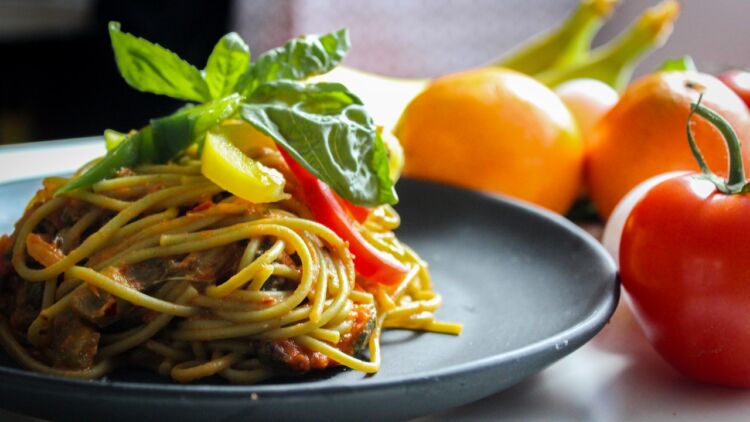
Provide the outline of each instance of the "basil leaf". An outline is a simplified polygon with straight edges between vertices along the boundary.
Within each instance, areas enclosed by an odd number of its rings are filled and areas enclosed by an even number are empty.
[[[285,80],[261,84],[249,100],[241,106],[240,115],[256,128],[272,138],[309,171],[332,188],[342,197],[355,204],[367,206],[376,206],[384,203],[393,204],[398,200],[389,174],[387,153],[382,141],[378,136],[372,120],[359,99],[342,85],[337,83],[304,84]]]
[[[190,101],[203,102],[211,99],[208,86],[200,71],[171,51],[158,45],[120,30],[120,24],[116,22],[109,22],[109,32],[118,68],[121,74],[128,84],[138,90]]]
[[[205,79],[212,98],[220,98],[232,93],[235,86],[240,78],[247,70],[250,64],[250,51],[248,47],[242,39],[237,33],[233,32],[223,36],[214,48],[208,59],[206,67],[204,71]]]
[[[281,79],[300,80],[330,71],[342,61],[351,46],[347,29],[341,30],[320,36],[309,36],[297,38],[288,42],[283,46],[268,51],[259,56],[257,60],[239,82],[236,91],[248,96],[262,83]]]

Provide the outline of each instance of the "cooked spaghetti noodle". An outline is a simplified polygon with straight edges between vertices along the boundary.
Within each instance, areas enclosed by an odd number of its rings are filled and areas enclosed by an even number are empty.
[[[328,228],[314,221],[303,203],[294,197],[270,204],[253,204],[228,193],[202,176],[199,164],[185,155],[174,163],[122,169],[117,177],[99,182],[90,188],[55,197],[53,193],[68,179],[47,178],[11,235],[0,239],[2,290],[0,302],[0,339],[7,352],[24,366],[37,372],[79,378],[100,378],[121,365],[141,365],[182,382],[218,375],[234,383],[254,383],[279,374],[293,374],[340,365],[368,373],[377,372],[381,364],[379,345],[381,330],[389,327],[457,334],[462,326],[435,320],[434,312],[441,306],[441,296],[433,291],[426,264],[409,248],[397,240],[393,232],[401,220],[390,206],[377,207],[359,228],[371,245],[390,254],[410,269],[402,282],[389,287],[357,276],[347,244]],[[276,150],[265,148],[252,152],[255,159],[285,174],[288,184],[295,183]],[[361,357],[369,349],[369,360]]]

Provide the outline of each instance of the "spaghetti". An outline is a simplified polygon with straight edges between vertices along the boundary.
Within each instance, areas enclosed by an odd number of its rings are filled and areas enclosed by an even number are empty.
[[[0,340],[8,353],[23,366],[38,372],[76,378],[100,378],[121,365],[140,365],[184,383],[217,375],[235,383],[254,383],[279,374],[293,374],[340,365],[368,373],[377,372],[381,364],[379,344],[382,328],[399,328],[458,334],[462,326],[436,320],[434,314],[443,301],[432,288],[426,264],[392,233],[401,221],[391,206],[378,206],[358,228],[375,248],[388,253],[410,269],[401,282],[390,287],[358,276],[347,243],[325,226],[314,221],[304,203],[294,196],[270,204],[254,204],[230,194],[201,175],[199,163],[185,154],[169,164],[120,169],[117,177],[99,182],[86,189],[55,196],[54,191],[69,180],[48,177],[11,234],[0,239],[2,290],[0,298]],[[294,178],[275,149],[259,148],[252,158],[281,172],[293,186]]]

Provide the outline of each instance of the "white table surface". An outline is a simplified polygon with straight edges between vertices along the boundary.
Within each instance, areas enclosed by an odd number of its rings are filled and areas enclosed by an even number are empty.
[[[479,401],[441,413],[417,419],[421,422],[464,420],[527,421],[750,421],[750,390],[733,389],[697,383],[684,378],[661,359],[644,338],[625,304],[622,300],[610,323],[586,345],[536,375],[509,389]],[[34,150],[22,146],[0,147],[0,181],[34,175],[40,164]],[[85,142],[73,148],[50,142],[48,148],[59,148],[60,155],[44,163],[50,174],[71,171],[70,162],[80,163],[104,152],[101,143]],[[0,410],[0,421],[17,422],[36,421],[30,418]]]
[[[474,403],[439,414],[420,419],[420,421],[475,420],[516,421],[685,421],[750,421],[750,390],[733,389],[697,383],[685,378],[665,363],[651,347],[636,324],[625,303],[622,300],[610,323],[586,345],[538,374],[510,389]]]

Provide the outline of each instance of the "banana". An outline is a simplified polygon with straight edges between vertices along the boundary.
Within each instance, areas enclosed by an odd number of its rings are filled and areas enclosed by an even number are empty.
[[[619,0],[581,0],[578,6],[575,10],[562,25],[547,32],[537,35],[506,56],[492,63],[492,65],[514,70],[531,75],[550,69],[563,68],[584,60],[588,55],[592,40],[612,12]]]
[[[653,7],[648,9],[616,39],[591,52],[589,58],[580,63],[559,69],[553,69],[534,75],[537,79],[550,87],[554,87],[568,80],[583,78],[597,79],[609,85],[618,91],[623,89],[628,83],[636,66],[648,53],[664,44],[672,32],[674,22],[679,14],[680,6],[677,0],[665,0]]]
[[[338,82],[343,84],[361,99],[375,122],[391,131],[395,126],[401,114],[411,100],[427,86],[429,79],[404,79],[388,77],[367,72],[344,66],[339,66],[327,73],[311,79],[313,81]]]

